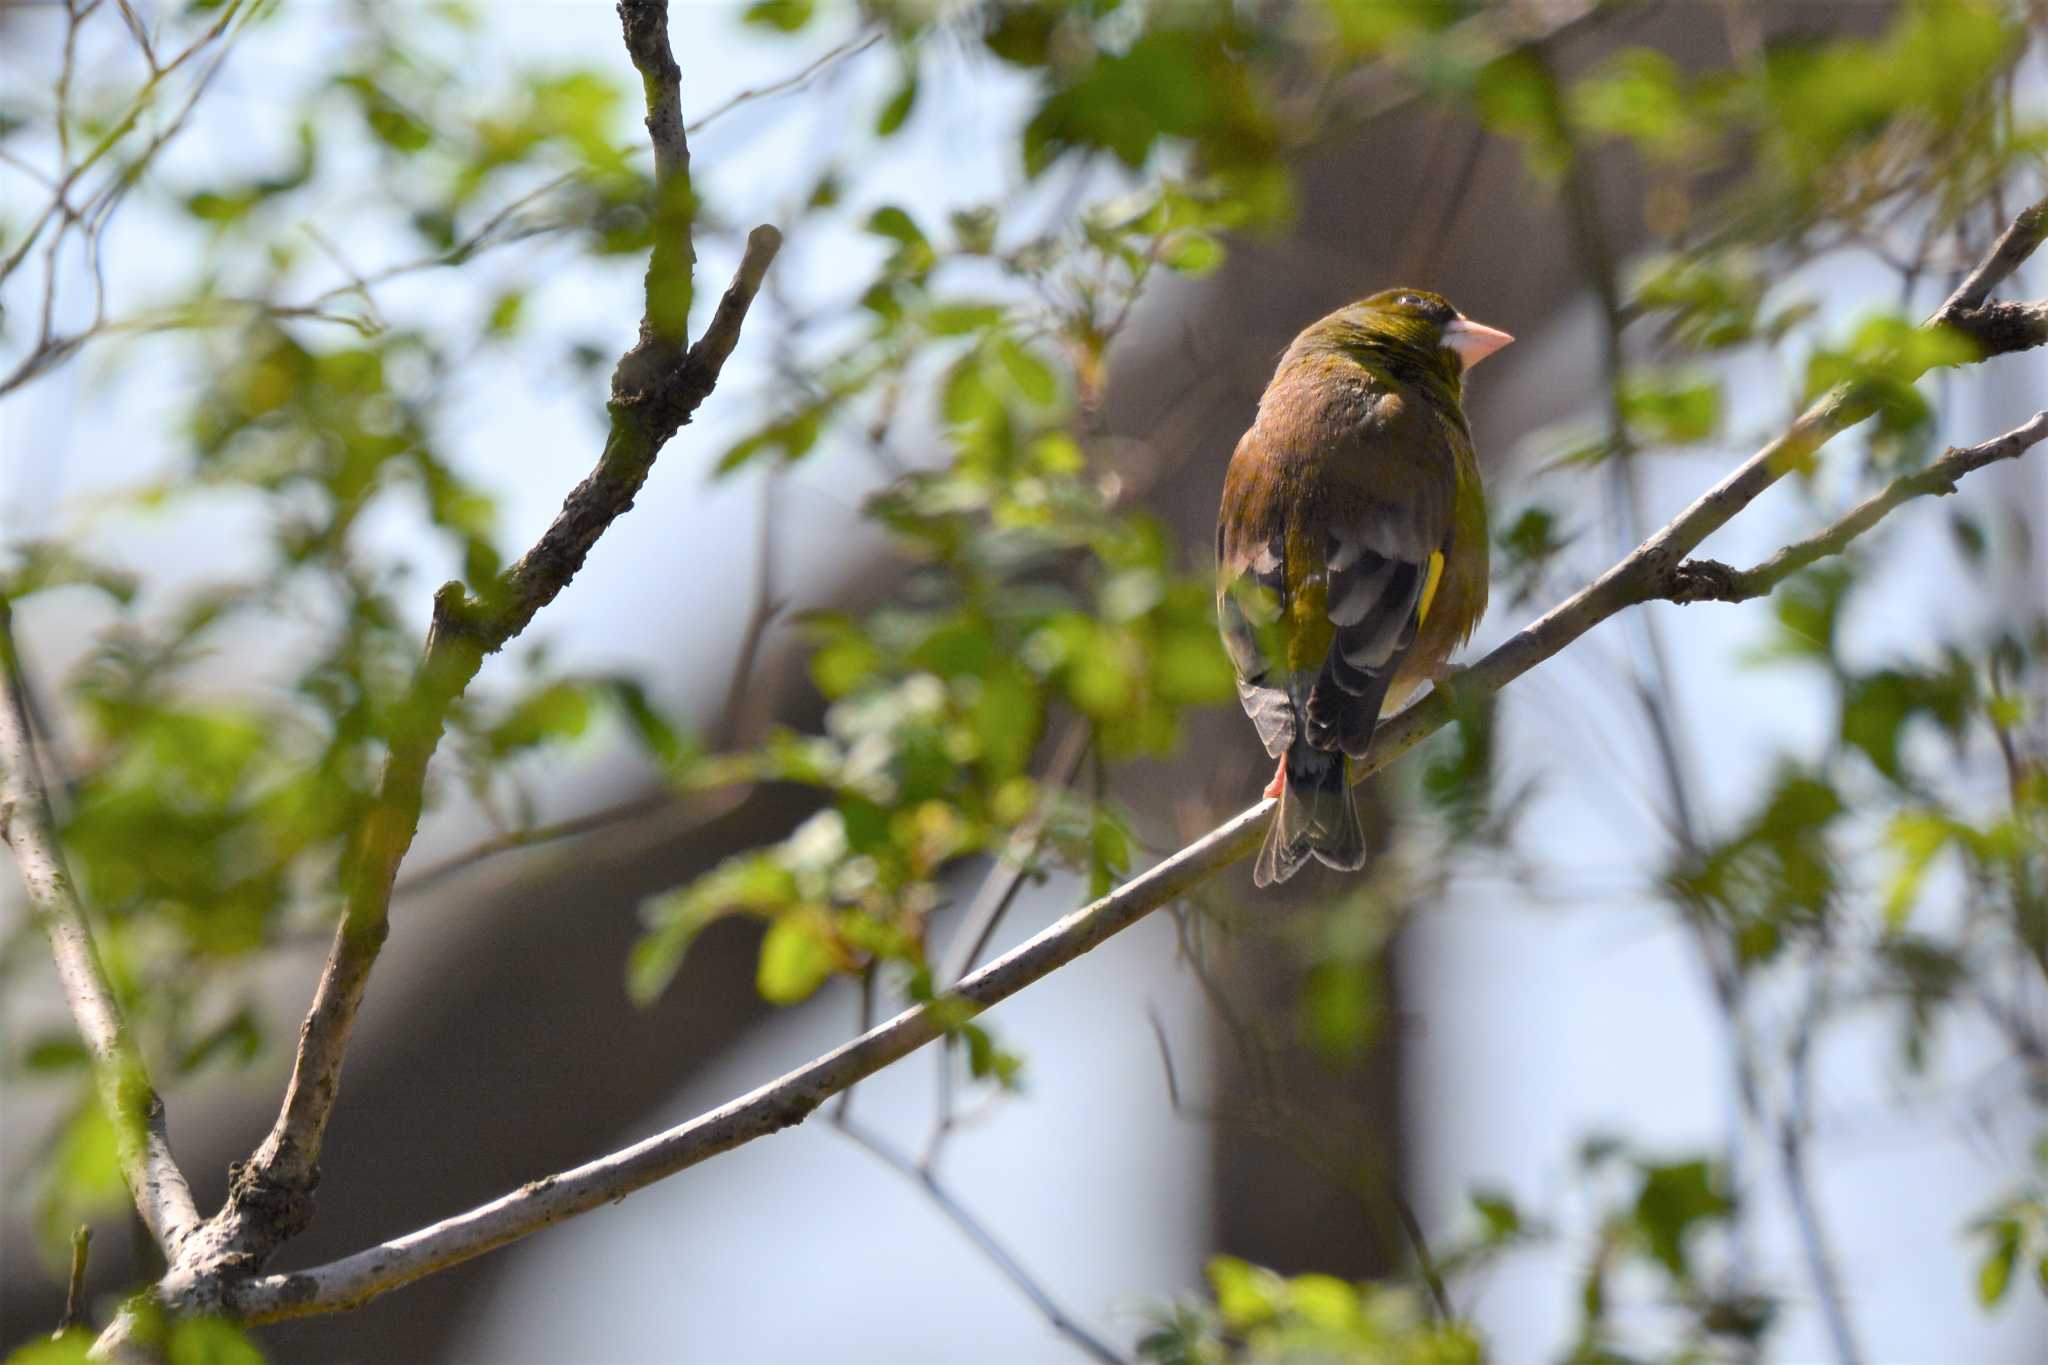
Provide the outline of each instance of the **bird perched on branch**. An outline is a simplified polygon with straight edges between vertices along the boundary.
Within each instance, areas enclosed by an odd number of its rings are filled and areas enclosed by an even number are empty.
[[[1488,589],[1488,537],[1480,474],[1461,400],[1464,371],[1513,340],[1507,333],[1466,319],[1438,294],[1396,288],[1349,305],[1308,326],[1285,352],[1228,467],[1217,528],[1219,626],[1236,671],[1240,696],[1278,770],[1266,794],[1280,798],[1253,876],[1260,887],[1288,878],[1312,855],[1335,869],[1355,870],[1366,861],[1364,835],[1350,791],[1349,760],[1365,754],[1380,715],[1400,704],[1423,680],[1442,680],[1449,654],[1466,641],[1484,611]]]

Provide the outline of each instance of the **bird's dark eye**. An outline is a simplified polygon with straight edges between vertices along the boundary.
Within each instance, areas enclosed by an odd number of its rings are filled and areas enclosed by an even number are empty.
[[[1397,300],[1397,304],[1404,307],[1421,310],[1425,307],[1424,302],[1419,296],[1412,294],[1402,294]]]

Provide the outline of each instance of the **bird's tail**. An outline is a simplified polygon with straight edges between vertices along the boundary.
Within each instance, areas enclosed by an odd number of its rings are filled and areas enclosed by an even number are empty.
[[[1367,858],[1364,834],[1352,797],[1346,755],[1317,749],[1298,737],[1290,746],[1285,759],[1285,777],[1278,804],[1254,869],[1254,884],[1263,887],[1288,879],[1311,856],[1334,868],[1351,872],[1363,866]]]

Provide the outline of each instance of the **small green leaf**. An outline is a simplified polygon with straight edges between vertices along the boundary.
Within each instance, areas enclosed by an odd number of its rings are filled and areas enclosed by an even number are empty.
[[[960,336],[994,327],[1003,320],[1005,310],[998,304],[958,301],[933,306],[923,314],[923,324],[926,330],[934,336]]]
[[[29,1342],[14,1350],[5,1358],[5,1365],[88,1365],[92,1358],[90,1352],[95,1339],[92,1332],[83,1328],[76,1328],[57,1338]]]
[[[1643,1180],[1633,1217],[1652,1254],[1678,1281],[1689,1282],[1691,1273],[1686,1248],[1687,1235],[1698,1223],[1727,1217],[1733,1207],[1721,1187],[1721,1181],[1707,1161],[1697,1160],[1668,1164],[1645,1164],[1640,1167]]]
[[[1226,1326],[1237,1333],[1270,1321],[1278,1316],[1286,1300],[1286,1282],[1274,1272],[1230,1256],[1215,1256],[1207,1263],[1207,1271],[1216,1299],[1218,1311]]]
[[[873,211],[864,226],[869,233],[896,241],[905,246],[928,246],[926,237],[906,211],[896,205],[885,205]]]
[[[2021,1230],[2016,1220],[2000,1219],[1992,1226],[1992,1247],[1978,1267],[1976,1290],[1980,1305],[1989,1309],[2001,1302],[2009,1290],[2021,1248]]]
[[[487,335],[502,339],[514,335],[518,330],[523,312],[526,296],[521,290],[507,290],[500,293],[494,300],[488,314],[485,330]]]
[[[1199,278],[1212,273],[1223,264],[1226,254],[1222,241],[1212,234],[1195,231],[1176,233],[1161,250],[1161,262],[1178,273]]]
[[[1001,336],[995,341],[996,353],[1004,370],[1027,400],[1042,407],[1054,404],[1058,397],[1058,380],[1052,368],[1015,339],[1008,336]]]
[[[1908,810],[1895,815],[1887,830],[1887,841],[1899,855],[1900,864],[1886,892],[1883,910],[1887,930],[1896,933],[1905,926],[1930,865],[1955,835],[1955,825],[1947,816],[1933,810]]]
[[[822,913],[813,909],[800,909],[776,917],[761,944],[757,976],[757,987],[764,1000],[781,1005],[797,1004],[811,995],[835,972],[836,959],[829,942],[830,929]]]
[[[903,126],[914,106],[919,92],[919,83],[917,73],[914,67],[907,71],[900,86],[883,106],[877,118],[875,131],[879,137],[890,137]]]
[[[771,29],[785,33],[793,33],[802,29],[811,19],[815,9],[814,0],[756,0],[743,12],[742,21],[747,24]]]
[[[167,1355],[169,1365],[264,1365],[264,1357],[241,1326],[220,1318],[208,1317],[192,1317],[174,1320],[168,1334]]]
[[[1633,376],[1623,382],[1619,400],[1622,417],[1633,431],[1654,444],[1676,445],[1696,443],[1712,436],[1720,425],[1722,398],[1720,384],[1709,380],[1690,381],[1665,377]]]

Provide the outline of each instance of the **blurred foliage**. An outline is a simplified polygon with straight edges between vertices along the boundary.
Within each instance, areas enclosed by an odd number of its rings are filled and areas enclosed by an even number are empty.
[[[1589,63],[1562,64],[1551,29],[1594,29],[1639,7],[1349,0],[1261,8],[1220,1],[1035,0],[980,6],[763,0],[734,15],[760,41],[891,65],[808,183],[787,185],[786,233],[855,241],[833,302],[762,300],[747,335],[777,360],[748,429],[701,461],[710,477],[755,477],[798,461],[870,459],[885,477],[863,508],[905,566],[888,602],[801,617],[825,727],[715,752],[633,677],[573,673],[534,649],[458,705],[429,797],[476,808],[500,835],[529,830],[562,747],[616,741],[680,792],[766,781],[809,788],[820,809],[794,832],[650,900],[625,975],[636,1000],[659,996],[704,928],[726,917],[760,921],[759,992],[793,1004],[846,977],[934,1008],[980,1078],[1013,1086],[1024,1061],[939,996],[926,929],[968,859],[1074,871],[1098,895],[1130,870],[1139,841],[1102,780],[1117,764],[1174,753],[1193,709],[1233,703],[1203,547],[1181,547],[1144,506],[1163,469],[1108,433],[1100,416],[1115,346],[1147,290],[1218,271],[1233,243],[1292,221],[1295,163],[1410,100],[1518,147],[1534,197],[1586,195],[1596,161],[1640,182],[1645,243],[1623,255],[1582,244],[1613,343],[1604,403],[1543,443],[1573,492],[1643,456],[1743,442],[1732,362],[1765,359],[1787,406],[1848,383],[1878,406],[1861,443],[1798,471],[1812,504],[1924,462],[1939,430],[1925,369],[1965,358],[1958,339],[1913,327],[1914,287],[1949,277],[2039,185],[2048,128],[2013,95],[2026,11],[1986,0],[1908,0],[1844,34],[1769,24],[1712,56],[1659,52],[1620,26]],[[449,573],[480,586],[516,554],[461,419],[479,365],[534,339],[536,300],[559,263],[637,278],[657,234],[726,232],[719,201],[656,203],[625,68],[476,62],[488,6],[336,10],[278,125],[226,168],[157,157],[184,125],[160,72],[110,59],[50,109],[0,98],[0,137],[11,157],[105,144],[107,207],[144,199],[195,261],[104,334],[175,333],[173,454],[160,476],[7,553],[0,582],[10,600],[48,597],[105,624],[61,679],[61,831],[124,1008],[160,1079],[246,1063],[269,1046],[253,985],[268,950],[322,933],[423,639],[418,585]],[[1820,751],[1789,753],[1738,814],[1671,844],[1657,891],[1706,955],[1723,1007],[1796,996],[1793,1024],[1743,1044],[1797,1081],[1819,1037],[1849,1018],[1882,1017],[1916,1076],[1965,1017],[2000,1034],[2041,1114],[2048,951],[2048,624],[2036,582],[1994,625],[1934,620],[1917,653],[1873,662],[1844,648],[1843,613],[1887,603],[1882,563],[1859,555],[1787,581],[1754,662],[1826,691],[1834,724]],[[1743,1274],[1739,1223],[1762,1193],[1714,1161],[1589,1142],[1578,1178],[1595,1209],[1580,1282],[1574,1359],[1749,1357],[1801,1293]],[[1285,923],[1305,984],[1295,1015],[1270,1029],[1344,1067],[1385,1035],[1384,953],[1404,914],[1465,867],[1528,871],[1516,818],[1532,788],[1509,710],[1453,691],[1457,722],[1410,769],[1418,808],[1368,882]],[[1151,1361],[1481,1358],[1473,1327],[1434,1308],[1439,1273],[1459,1304],[1500,1260],[1566,1235],[1498,1191],[1474,1192],[1466,1237],[1383,1284],[1213,1261],[1206,1296],[1164,1311],[1138,1348]],[[934,209],[876,193],[873,155],[947,114],[927,95],[942,64],[1024,82],[1023,115],[989,153],[1017,172],[1013,198]],[[9,1040],[8,1083],[67,1088],[36,1168],[38,1226],[53,1262],[71,1225],[122,1203],[112,1141],[70,1030],[50,1025]],[[1562,497],[1495,509],[1501,594],[1520,610],[1578,574],[1591,536]],[[197,511],[234,521],[217,560],[157,582],[103,551],[94,520]],[[1985,1305],[2048,1276],[2040,1170],[1973,1223]],[[20,209],[0,209],[0,343],[23,383],[76,352],[34,332]],[[1802,264],[1852,252],[1896,266],[1901,298],[1843,329],[1786,279]],[[224,50],[277,22],[278,6],[228,1],[165,16],[158,52]],[[1958,558],[1987,596],[2037,560],[2019,528],[1956,519]],[[589,399],[631,326],[614,318],[609,340],[545,335],[534,371],[582,376]],[[249,1348],[216,1323],[168,1328],[171,1359],[240,1361]],[[382,301],[388,287],[435,270],[448,274],[432,317]],[[40,969],[38,934],[20,924],[0,954],[6,984]],[[1809,1118],[1792,1083],[1747,1118],[1792,1133]],[[708,307],[683,280],[657,303],[669,318]],[[1047,770],[1070,736],[1092,782]]]
[[[1288,1277],[1228,1256],[1212,1258],[1207,1267],[1216,1307],[1188,1304],[1163,1317],[1138,1343],[1138,1359],[1160,1365],[1221,1365],[1225,1362],[1369,1361],[1395,1365],[1475,1365],[1484,1358],[1479,1341],[1467,1325],[1433,1323],[1414,1291],[1369,1283],[1357,1284],[1319,1273]]]

